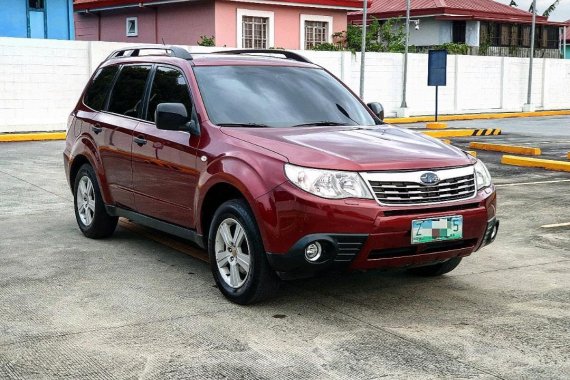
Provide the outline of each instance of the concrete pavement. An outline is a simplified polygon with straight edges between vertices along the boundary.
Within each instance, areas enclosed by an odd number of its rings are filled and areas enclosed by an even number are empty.
[[[75,223],[71,196],[64,177],[61,154],[63,141],[0,144],[0,347],[0,378],[29,379],[71,378],[106,379],[114,378],[169,379],[185,378],[208,379],[326,379],[437,378],[564,379],[570,371],[570,228],[544,229],[540,226],[570,221],[570,175],[534,169],[507,167],[498,164],[499,154],[486,152],[479,155],[487,162],[499,188],[499,214],[502,228],[496,243],[464,260],[457,270],[444,277],[432,279],[419,278],[398,272],[375,272],[331,275],[285,284],[276,300],[244,308],[227,302],[216,288],[207,264],[120,227],[111,239],[96,241],[83,238]],[[564,137],[570,140],[570,133],[563,128]]]

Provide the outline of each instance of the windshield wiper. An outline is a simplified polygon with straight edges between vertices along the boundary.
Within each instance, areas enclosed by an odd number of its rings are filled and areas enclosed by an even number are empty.
[[[223,123],[221,124],[217,124],[218,126],[223,127],[242,127],[261,128],[272,128],[268,125],[256,123]]]
[[[294,125],[291,127],[315,126],[347,126],[351,125],[351,124],[329,121],[319,121],[317,122],[312,122]]]

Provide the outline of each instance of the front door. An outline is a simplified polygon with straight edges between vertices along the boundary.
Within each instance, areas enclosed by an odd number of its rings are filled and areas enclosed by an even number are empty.
[[[139,123],[135,130],[132,148],[133,182],[136,210],[141,213],[168,222],[188,228],[195,228],[195,221],[193,215],[193,202],[199,174],[197,168],[196,147],[200,138],[183,131],[174,131],[158,130],[155,125],[155,111],[158,104],[163,103],[181,103],[186,106],[188,114],[191,115],[192,105],[187,80],[180,69],[168,66],[158,66],[155,72],[153,82],[150,88],[148,104],[145,120]]]

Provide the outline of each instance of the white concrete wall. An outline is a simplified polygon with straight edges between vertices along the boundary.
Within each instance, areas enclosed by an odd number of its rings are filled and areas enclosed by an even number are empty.
[[[113,50],[126,44],[119,43],[44,40],[0,38],[0,132],[65,130],[67,120],[91,74],[102,60]],[[528,67],[528,60],[520,58],[481,57],[475,56],[448,56],[448,86],[440,88],[440,114],[521,111],[526,100]],[[401,103],[403,68],[403,55],[387,53],[366,53],[365,98],[366,102],[379,101],[385,106],[387,116],[394,116]],[[540,109],[570,109],[570,60],[536,59],[533,86],[533,103]],[[435,89],[427,86],[427,54],[411,54],[409,62],[408,105],[411,115],[429,115],[434,113]],[[347,52],[328,52],[302,51],[303,55],[326,68],[352,88],[355,93],[359,93],[360,55]],[[213,51],[221,48],[190,47],[192,51]]]

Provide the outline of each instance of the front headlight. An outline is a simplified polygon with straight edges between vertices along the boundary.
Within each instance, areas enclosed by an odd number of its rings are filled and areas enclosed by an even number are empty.
[[[285,164],[285,171],[287,178],[294,184],[303,190],[315,195],[325,198],[332,199],[359,198],[372,199],[372,196],[365,183],[359,174],[355,172],[335,171],[306,168],[287,164]]]
[[[489,172],[487,168],[483,163],[482,161],[478,160],[477,161],[474,167],[475,169],[477,189],[478,190],[485,188],[490,186],[492,182],[490,173]]]

